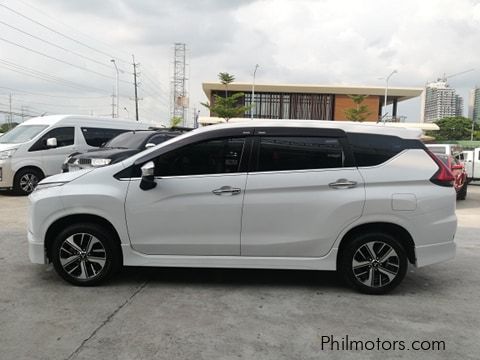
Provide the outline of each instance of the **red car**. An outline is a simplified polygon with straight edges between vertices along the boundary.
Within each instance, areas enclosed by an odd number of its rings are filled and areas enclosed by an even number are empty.
[[[467,193],[467,189],[468,183],[467,178],[467,174],[464,166],[458,159],[451,155],[439,154],[435,154],[451,171],[454,177],[454,187],[456,191],[457,195],[457,200],[465,200]]]

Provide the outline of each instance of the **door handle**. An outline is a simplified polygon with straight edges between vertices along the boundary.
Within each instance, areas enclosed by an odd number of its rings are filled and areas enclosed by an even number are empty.
[[[222,186],[221,188],[213,190],[212,193],[216,195],[236,195],[241,193],[241,189],[239,188],[234,188],[230,186]]]
[[[357,182],[356,181],[352,181],[345,179],[339,179],[336,181],[328,184],[329,186],[330,187],[336,189],[344,189],[353,188],[357,186]]]

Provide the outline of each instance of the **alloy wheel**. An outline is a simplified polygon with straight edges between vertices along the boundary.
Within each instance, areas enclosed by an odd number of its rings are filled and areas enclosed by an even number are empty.
[[[77,233],[70,236],[63,241],[60,247],[59,254],[60,263],[66,273],[79,280],[88,280],[97,276],[104,268],[107,260],[107,256],[105,248],[101,241],[93,235],[86,233]]]
[[[38,177],[34,174],[30,173],[26,173],[20,178],[20,182],[19,182],[21,190],[26,193],[31,193],[35,188],[37,186],[39,181]]]
[[[400,267],[400,259],[394,248],[388,244],[382,241],[370,241],[360,246],[354,254],[352,262],[352,267],[353,273],[358,281],[367,286],[374,288],[382,287],[388,285],[396,278],[399,273]]]

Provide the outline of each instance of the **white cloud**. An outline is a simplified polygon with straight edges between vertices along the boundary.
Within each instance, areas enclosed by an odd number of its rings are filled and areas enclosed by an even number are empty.
[[[383,85],[378,78],[397,68],[399,73],[391,79],[391,86],[420,86],[444,73],[455,73],[478,66],[479,61],[476,48],[480,42],[480,4],[476,1],[460,0],[398,1],[309,0],[231,1],[214,0],[194,1],[153,0],[125,1],[58,1],[6,1],[7,6],[107,53],[129,60],[133,52],[143,67],[141,112],[151,117],[168,119],[168,96],[174,42],[186,42],[189,49],[188,55],[191,99],[192,108],[205,99],[200,85],[204,81],[215,80],[217,72],[226,71],[233,73],[239,81],[250,81],[255,63],[260,64],[257,82]],[[101,87],[106,95],[112,92],[113,81],[33,54],[0,41],[0,59],[5,59],[89,86]],[[1,20],[110,65],[108,57],[50,32],[0,7]],[[0,24],[0,36],[91,69],[114,76],[113,70],[39,42]],[[74,94],[79,91],[15,74],[0,65],[2,83],[19,89]],[[452,78],[451,83],[464,97],[470,87],[480,82],[478,70]],[[418,99],[398,108],[412,119],[418,118],[420,105]],[[110,98],[73,101],[68,104],[103,106],[108,114]],[[131,99],[133,86],[121,83],[122,102],[133,112]],[[120,78],[131,82],[131,65],[121,64],[126,72]],[[28,6],[29,3],[61,21],[54,21]],[[19,97],[26,103],[39,98]],[[70,27],[89,35],[85,37]],[[89,92],[80,92],[83,97]]]

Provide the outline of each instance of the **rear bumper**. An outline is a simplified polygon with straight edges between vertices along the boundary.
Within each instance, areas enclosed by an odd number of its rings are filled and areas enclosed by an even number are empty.
[[[47,258],[46,257],[44,243],[39,241],[35,239],[34,235],[29,231],[27,237],[28,235],[28,246],[29,258],[32,263],[43,264],[47,264],[48,262]]]
[[[417,267],[421,267],[445,261],[450,260],[454,258],[456,253],[456,244],[452,241],[427,245],[417,246],[415,247],[415,251],[417,263]]]

